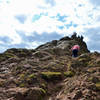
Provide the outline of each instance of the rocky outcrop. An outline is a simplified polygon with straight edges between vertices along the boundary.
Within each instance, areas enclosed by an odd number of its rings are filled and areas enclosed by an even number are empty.
[[[100,53],[96,52],[92,53],[91,54],[87,48],[86,44],[83,40],[83,36],[77,36],[75,32],[71,37],[66,37],[62,38],[59,40],[54,40],[45,44],[40,46],[37,48],[33,50],[21,49],[17,49],[13,48],[8,50],[0,55],[0,100],[99,100],[100,98]],[[81,48],[79,55],[80,56],[76,58],[72,58],[71,55],[70,48],[75,44],[79,44]]]
[[[38,50],[43,50],[54,49],[55,50],[56,48],[58,53],[59,51],[57,50],[60,50],[60,54],[62,50],[64,54],[68,54],[70,50],[73,45],[78,44],[80,45],[80,54],[86,53],[90,52],[89,51],[86,44],[83,40],[83,36],[77,36],[77,35],[75,32],[71,37],[65,36],[67,37],[64,37],[59,40],[54,40],[43,45],[41,45],[35,49]]]

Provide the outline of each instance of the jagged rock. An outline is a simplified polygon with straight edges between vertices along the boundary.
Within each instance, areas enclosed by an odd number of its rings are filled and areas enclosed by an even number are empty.
[[[73,100],[77,100],[82,97],[82,91],[78,90],[75,95],[74,94]]]
[[[0,100],[99,100],[100,98],[100,53],[96,52],[92,53],[90,53],[85,42],[83,41],[83,37],[81,36],[77,36],[76,32],[75,34],[70,37],[65,36],[67,37],[62,38],[59,40],[54,40],[45,44],[44,44],[33,50],[23,49],[17,49],[13,48],[8,50],[1,54],[0,55]],[[79,44],[80,46],[79,56],[76,58],[72,58],[71,53],[71,47],[75,44]]]
[[[60,41],[71,40],[68,36],[61,38]]]
[[[85,42],[83,41],[83,37],[81,36],[82,37],[77,37],[76,33],[73,35],[72,35],[71,39],[70,37],[66,37],[59,39],[61,40],[56,40],[52,41],[40,46],[37,48],[35,49],[38,50],[43,50],[52,48],[56,48],[57,47],[63,50],[67,50],[65,51],[68,52],[74,44],[79,44],[80,46],[80,54],[84,53],[88,53],[89,51],[87,48],[87,46]]]

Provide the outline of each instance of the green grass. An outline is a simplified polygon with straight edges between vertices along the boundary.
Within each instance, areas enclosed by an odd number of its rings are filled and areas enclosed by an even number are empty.
[[[57,79],[61,78],[61,72],[43,72],[41,73],[42,77],[43,78],[48,80]]]
[[[64,72],[64,76],[69,77],[71,77],[75,75],[75,73],[71,71],[66,71],[68,72]]]

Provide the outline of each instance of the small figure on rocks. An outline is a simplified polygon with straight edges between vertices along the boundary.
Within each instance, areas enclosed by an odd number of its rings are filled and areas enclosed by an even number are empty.
[[[75,45],[71,48],[72,52],[72,57],[77,57],[78,55],[78,51],[80,50],[80,46],[79,45]]]

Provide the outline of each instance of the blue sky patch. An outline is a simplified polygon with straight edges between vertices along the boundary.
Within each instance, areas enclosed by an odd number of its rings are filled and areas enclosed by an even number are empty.
[[[22,24],[24,24],[27,18],[25,15],[16,15],[15,18]]]
[[[32,22],[34,22],[38,20],[43,16],[48,16],[48,13],[41,13],[39,14],[35,14],[32,18]]]
[[[59,29],[64,29],[64,26],[58,26]]]
[[[42,14],[39,15],[37,14],[32,17],[32,22],[34,22],[40,19],[41,15]]]
[[[58,13],[56,17],[57,17],[58,21],[65,22],[66,22],[66,19],[64,19],[68,16],[63,15],[65,16],[62,16]]]
[[[79,25],[77,24],[73,24],[73,27],[77,27]]]
[[[77,6],[81,7],[84,5],[80,4]]]
[[[65,25],[68,30],[71,26],[76,27],[79,25],[77,24],[75,24],[71,21],[70,23]]]

